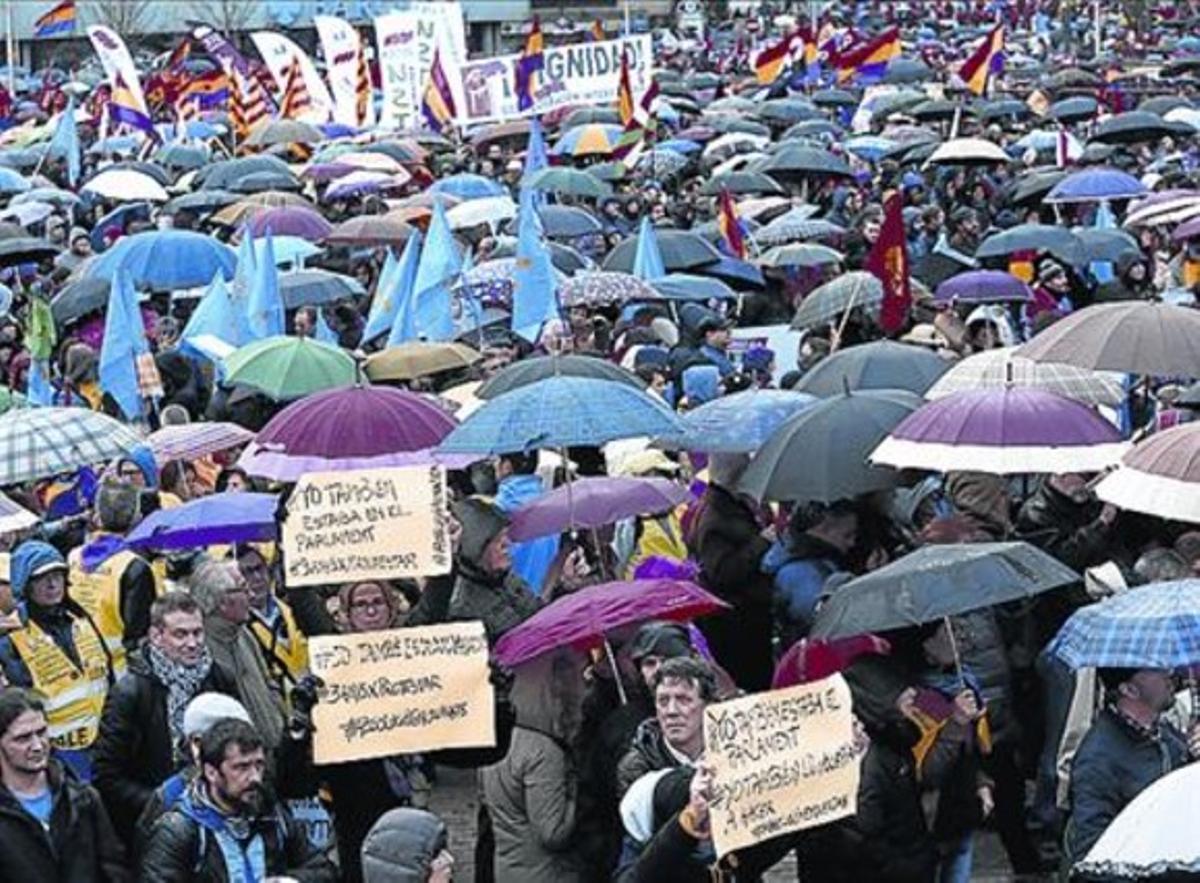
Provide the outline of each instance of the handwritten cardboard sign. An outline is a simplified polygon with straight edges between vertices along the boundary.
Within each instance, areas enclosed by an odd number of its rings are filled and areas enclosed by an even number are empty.
[[[305,474],[290,497],[282,533],[286,586],[293,587],[444,574],[450,571],[452,553],[448,533],[447,499],[444,468],[433,465]]]
[[[713,791],[710,803],[712,836],[718,856],[774,837],[833,821],[856,813],[860,753],[854,742],[850,689],[839,674],[821,681],[785,689],[760,693],[709,706],[705,711],[705,761],[713,766]]]
[[[479,621],[312,638],[309,643],[311,671],[325,682],[314,710],[314,760],[318,765],[447,748],[495,746],[493,689],[489,681],[488,650],[483,624]]]

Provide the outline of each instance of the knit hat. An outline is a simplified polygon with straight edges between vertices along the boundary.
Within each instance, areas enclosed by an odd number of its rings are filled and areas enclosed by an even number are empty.
[[[82,227],[76,226],[71,228],[68,239],[68,245],[73,245],[76,240],[81,239],[88,239],[90,242],[90,237],[88,231]]]
[[[182,730],[185,739],[202,736],[221,719],[236,719],[252,725],[253,723],[248,712],[241,702],[224,694],[213,692],[204,692],[195,696],[187,705],[184,712]]]
[[[629,657],[636,663],[647,656],[653,655],[665,658],[671,658],[689,655],[692,649],[687,630],[684,626],[678,623],[655,621],[644,624],[636,633],[630,644]]]
[[[33,578],[56,570],[67,571],[67,564],[62,555],[54,546],[39,540],[28,540],[16,548],[11,557],[10,568],[10,580],[12,592],[16,599],[22,599],[27,586]]]

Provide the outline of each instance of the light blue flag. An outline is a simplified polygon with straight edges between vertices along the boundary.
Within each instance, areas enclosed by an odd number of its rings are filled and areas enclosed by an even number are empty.
[[[314,332],[314,339],[319,342],[327,343],[336,346],[340,346],[338,335],[332,330],[326,320],[323,311],[317,306],[316,311],[317,317]]]
[[[54,389],[49,379],[48,372],[48,364],[45,360],[35,359],[31,361],[27,379],[26,397],[29,403],[38,406],[50,406],[54,404]]]
[[[181,335],[183,343],[205,336],[211,336],[236,348],[253,341],[253,337],[246,314],[234,301],[222,273],[218,270],[190,317]],[[204,355],[209,354],[196,350]]]
[[[667,275],[653,226],[647,216],[642,218],[637,239],[632,275],[647,281],[652,281]]]
[[[542,235],[537,211],[530,195],[530,188],[521,188],[521,198],[513,291],[512,327],[514,333],[531,342],[536,342],[544,323],[558,316],[555,275],[549,249]]]
[[[531,119],[531,126],[527,146],[526,157],[521,180],[526,180],[539,171],[549,166],[549,157],[542,128],[539,120],[536,116]],[[546,203],[546,193],[537,190],[533,195],[534,204],[540,206]]]
[[[394,324],[398,303],[391,295],[398,266],[393,249],[388,248],[385,262],[378,277],[375,290],[362,339],[364,343],[388,331]]]
[[[274,259],[272,238],[268,232],[263,243],[263,260],[258,262],[249,295],[247,314],[250,328],[256,339],[274,336],[280,336],[286,333],[284,304],[279,290],[279,274]]]
[[[432,341],[447,341],[454,339],[454,325],[450,287],[459,275],[462,257],[445,215],[445,211],[440,201],[435,204],[418,266],[414,284],[415,316],[417,333],[424,339]]]
[[[422,250],[422,236],[419,231],[415,231],[407,241],[393,277],[390,296],[395,303],[395,316],[386,345],[391,346],[419,338],[416,319],[415,290],[415,283]]]
[[[1117,225],[1115,216],[1108,201],[1103,199],[1098,205],[1093,225],[1093,229],[1115,229]],[[1115,277],[1113,263],[1106,261],[1095,261],[1090,263],[1089,270],[1098,283],[1103,284],[1112,281]]]
[[[478,329],[483,324],[483,312],[482,299],[474,295],[466,288],[458,288],[455,295],[458,308],[455,312],[455,331],[456,339],[460,339]],[[460,280],[468,274],[475,266],[474,253],[468,249],[465,255],[460,273]]]
[[[243,228],[237,251],[237,260],[233,277],[229,291],[229,295],[239,311],[244,315],[248,316],[249,312],[248,302],[250,293],[257,270],[256,248],[251,234],[248,228]]]
[[[81,148],[75,120],[75,96],[71,96],[65,109],[61,115],[47,151],[50,156],[64,158],[66,162],[68,180],[71,186],[75,187],[81,175]]]
[[[137,357],[149,351],[135,292],[128,271],[119,266],[113,276],[105,319],[104,335],[99,358],[99,381],[101,389],[112,397],[127,420],[139,420],[143,415],[143,404],[138,382]]]

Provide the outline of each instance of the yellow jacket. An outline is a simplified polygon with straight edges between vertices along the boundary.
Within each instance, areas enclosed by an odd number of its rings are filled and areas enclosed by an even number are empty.
[[[139,558],[131,551],[122,551],[107,559],[91,572],[85,571],[82,562],[82,547],[72,550],[68,557],[69,594],[93,619],[107,647],[112,654],[115,673],[120,677],[126,669],[125,626],[121,609],[121,580],[130,564]],[[154,577],[156,598],[163,593],[164,582],[159,569],[151,566]]]

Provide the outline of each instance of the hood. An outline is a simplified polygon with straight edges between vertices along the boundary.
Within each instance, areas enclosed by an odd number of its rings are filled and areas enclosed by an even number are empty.
[[[469,497],[454,505],[453,509],[455,516],[462,524],[462,532],[459,550],[459,558],[477,569],[481,569],[481,561],[484,550],[494,537],[507,526],[508,520],[505,514],[491,501],[482,497]]]
[[[578,652],[568,649],[562,649],[536,658],[514,669],[514,679],[510,695],[518,726],[539,732],[557,741],[569,744],[577,734],[583,685],[582,675],[584,659]]]
[[[499,484],[494,502],[496,507],[504,513],[510,515],[516,510],[542,495],[544,491],[541,477],[535,474],[527,475],[521,475],[513,474],[502,480]]]
[[[436,815],[423,810],[411,808],[397,808],[388,811],[377,820],[364,840],[362,847],[362,866],[364,883],[424,883],[428,879],[432,860],[447,846],[448,836],[445,824]]]
[[[687,628],[679,623],[660,621],[652,621],[640,627],[629,644],[629,658],[637,663],[646,656],[652,655],[664,658],[671,658],[689,655],[692,651]]]
[[[16,599],[21,600],[31,579],[39,575],[56,569],[67,570],[67,564],[61,553],[53,546],[41,540],[28,540],[17,547],[10,557],[10,580],[12,593]]]
[[[773,575],[789,562],[799,560],[809,560],[818,559],[828,561],[835,569],[842,566],[842,555],[838,549],[822,540],[809,534],[805,533],[800,535],[790,534],[776,540],[762,557],[761,568],[765,573]]]

